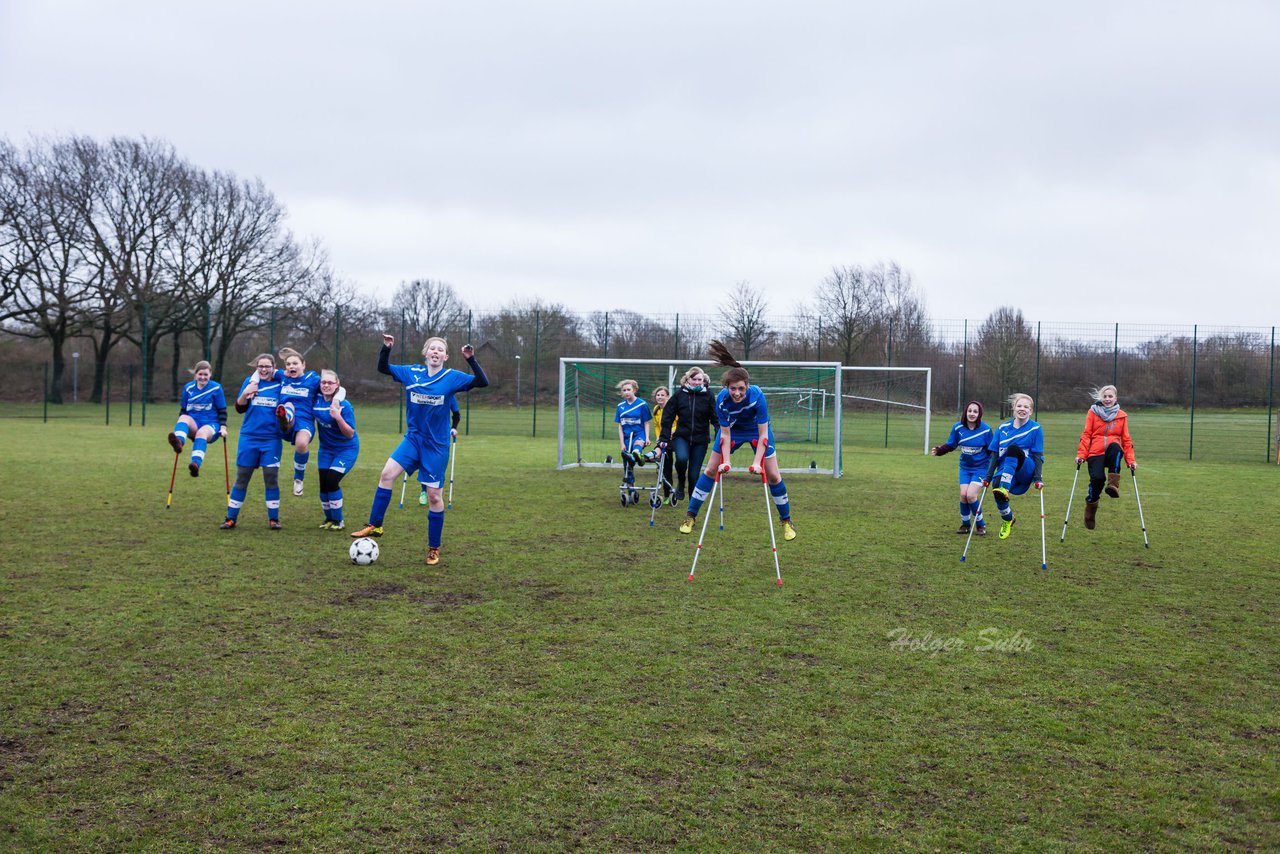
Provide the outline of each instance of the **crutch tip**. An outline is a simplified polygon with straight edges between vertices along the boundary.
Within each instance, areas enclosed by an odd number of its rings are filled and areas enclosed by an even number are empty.
[[[1042,563],[1043,564],[1041,566],[1042,570],[1047,570],[1047,563]]]
[[[783,579],[779,578],[776,581],[777,586],[782,586],[783,584]]]
[[[960,558],[960,562],[964,563],[966,560],[966,556],[964,555],[963,554]]]
[[[694,575],[690,574],[687,579],[687,581],[692,582],[694,579]]]

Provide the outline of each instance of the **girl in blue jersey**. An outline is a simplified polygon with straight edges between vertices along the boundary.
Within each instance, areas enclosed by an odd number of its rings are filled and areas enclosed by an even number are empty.
[[[976,523],[975,534],[985,537],[986,531],[985,521],[980,511],[979,501],[990,458],[991,428],[982,421],[983,408],[980,402],[971,399],[965,406],[961,420],[954,425],[946,442],[933,448],[931,452],[934,456],[942,456],[957,449],[961,452],[959,467],[960,510],[961,524],[956,534],[966,535],[970,532],[971,522]]]
[[[749,375],[721,342],[712,340],[709,346],[709,353],[716,364],[729,368],[721,377],[723,387],[716,398],[716,410],[720,428],[720,442],[709,450],[706,469],[699,477],[691,494],[686,518],[679,529],[682,533],[691,533],[698,512],[714,484],[715,477],[731,470],[727,458],[722,459],[722,449],[728,447],[727,455],[748,442],[756,452],[747,470],[752,473],[764,473],[782,524],[784,541],[794,540],[797,535],[791,516],[788,494],[777,463],[775,442],[769,423],[767,404],[759,387],[749,384]]]
[[[314,372],[306,370],[305,361],[299,352],[290,348],[282,348],[278,354],[285,366],[283,372],[277,371],[276,378],[282,382],[280,400],[276,410],[276,415],[280,430],[285,440],[294,446],[293,469],[293,496],[303,495],[305,473],[310,454],[310,442],[315,434],[313,407],[320,394],[320,376]],[[346,395],[340,388],[338,395],[339,403]]]
[[[403,440],[387,460],[381,473],[367,525],[350,535],[354,538],[382,535],[385,511],[391,502],[393,484],[404,472],[421,468],[426,477],[429,507],[427,565],[439,564],[445,509],[441,486],[446,472],[451,437],[449,396],[471,389],[488,387],[489,383],[469,344],[461,349],[474,375],[443,367],[449,353],[444,338],[434,337],[427,339],[422,352],[426,364],[394,365],[388,362],[395,337],[383,333],[383,346],[379,354],[378,371],[393,377],[404,386],[406,401],[406,423],[408,428]]]
[[[341,480],[354,466],[360,450],[353,408],[349,401],[338,399],[340,384],[337,374],[329,369],[320,373],[320,396],[313,410],[316,435],[320,443],[318,458],[320,489],[320,503],[326,519],[319,527],[326,530],[342,530],[345,526],[343,515],[343,497],[340,485]]]
[[[1016,520],[1009,504],[1010,495],[1022,495],[1033,485],[1038,490],[1042,488],[1043,446],[1043,432],[1040,425],[1030,418],[1035,403],[1030,396],[1022,393],[1014,393],[1009,399],[1014,417],[998,426],[993,433],[988,447],[991,457],[983,484],[997,483],[991,491],[1002,519],[1000,539],[1008,538]]]
[[[194,438],[189,471],[191,477],[198,477],[209,441],[226,437],[227,408],[223,389],[220,384],[211,380],[211,367],[208,361],[199,361],[191,371],[195,379],[185,385],[180,396],[180,414],[173,430],[168,436],[168,440],[175,453],[180,453],[189,434],[194,433]]]
[[[624,379],[617,384],[616,388],[623,398],[615,409],[615,422],[618,426],[622,462],[624,467],[624,484],[634,485],[634,465],[644,465],[643,449],[649,444],[649,424],[652,418],[648,403],[637,397],[638,389],[638,381],[631,379]]]
[[[276,408],[279,403],[281,382],[275,379],[276,365],[273,355],[264,353],[254,359],[255,373],[245,380],[235,401],[236,411],[244,415],[240,430],[236,459],[237,477],[232,489],[226,518],[220,527],[226,531],[235,527],[254,469],[262,468],[269,529],[280,530],[279,513],[280,496],[278,475],[282,448],[279,428],[276,421]]]

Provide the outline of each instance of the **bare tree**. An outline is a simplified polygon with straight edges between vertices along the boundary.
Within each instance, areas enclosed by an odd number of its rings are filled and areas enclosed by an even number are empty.
[[[883,280],[870,276],[865,268],[857,265],[836,267],[821,281],[817,289],[816,300],[820,314],[830,322],[824,325],[823,336],[834,341],[837,355],[845,365],[857,364],[864,344],[875,332],[884,314]]]
[[[57,151],[40,146],[20,156],[11,151],[4,164],[5,176],[0,186],[4,199],[0,206],[6,213],[4,239],[6,251],[5,276],[9,281],[5,313],[11,322],[6,324],[6,330],[23,337],[48,339],[51,348],[52,374],[48,400],[54,403],[62,403],[61,385],[65,367],[64,346],[69,339],[81,333],[86,323],[86,310],[100,274],[84,250],[89,243],[76,207],[75,197],[81,188],[68,183],[58,163]]]
[[[442,281],[429,279],[415,279],[400,284],[392,298],[388,319],[389,327],[398,335],[401,316],[406,324],[406,334],[414,340],[422,340],[431,335],[442,335],[447,331],[458,329],[464,324],[468,309],[451,284]]]
[[[736,345],[743,360],[751,360],[752,350],[758,351],[768,345],[777,335],[767,321],[768,303],[763,294],[744,280],[735,285],[728,298],[720,307],[718,313],[722,326],[722,335]]]
[[[1035,352],[1035,339],[1020,309],[1004,306],[990,313],[977,332],[976,353],[987,374],[986,393],[998,400],[1003,418],[1006,397],[1016,391],[1026,392],[1031,379]]]

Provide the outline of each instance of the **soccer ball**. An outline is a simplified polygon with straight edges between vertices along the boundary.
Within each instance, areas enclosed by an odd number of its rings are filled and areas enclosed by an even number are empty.
[[[352,563],[359,566],[369,566],[378,560],[380,551],[377,541],[368,537],[363,537],[352,542],[349,548],[349,556]]]

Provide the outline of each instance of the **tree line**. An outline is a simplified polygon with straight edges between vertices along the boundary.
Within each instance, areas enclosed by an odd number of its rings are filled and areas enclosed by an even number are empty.
[[[355,379],[374,384],[372,351],[383,329],[409,339],[409,358],[427,335],[465,336],[491,357],[499,398],[522,364],[545,391],[555,391],[555,360],[561,355],[702,360],[709,339],[722,338],[743,359],[828,360],[850,365],[906,365],[935,367],[935,404],[952,402],[945,380],[963,362],[960,392],[995,400],[1015,390],[1048,392],[1044,403],[1074,405],[1082,388],[1120,376],[1142,376],[1145,397],[1154,403],[1186,405],[1197,353],[1210,353],[1196,384],[1209,383],[1205,405],[1232,405],[1258,399],[1262,355],[1270,346],[1254,333],[1197,340],[1169,334],[1118,349],[1042,335],[1015,307],[999,307],[961,337],[940,334],[909,271],[895,261],[834,266],[808,293],[789,300],[784,313],[773,310],[763,292],[746,280],[734,283],[712,313],[700,315],[649,314],[627,310],[582,313],[538,299],[514,298],[497,310],[481,311],[467,304],[451,284],[427,277],[404,280],[386,304],[363,294],[334,270],[320,240],[298,238],[289,230],[286,207],[260,182],[194,166],[162,140],[73,136],[16,145],[0,138],[0,329],[46,350],[51,367],[50,400],[60,403],[70,342],[89,348],[94,366],[89,398],[99,402],[110,361],[139,361],[152,392],[162,358],[170,381],[162,394],[177,395],[189,364],[208,355],[215,378],[238,380],[256,352],[283,344],[336,359],[345,340]]]

